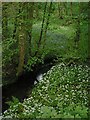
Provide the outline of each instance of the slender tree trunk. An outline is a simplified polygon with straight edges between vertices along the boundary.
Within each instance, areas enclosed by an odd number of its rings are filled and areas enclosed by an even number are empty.
[[[58,6],[59,16],[60,19],[63,19],[62,10],[62,3],[60,2],[58,2]]]
[[[31,56],[31,42],[32,32],[33,18],[34,4],[34,2],[29,2],[28,5],[28,12],[27,10],[28,14],[28,17],[27,15],[29,23],[28,24],[27,29],[28,27],[27,31],[28,37],[29,51],[29,55]]]
[[[76,49],[78,46],[78,42],[79,44],[81,30],[80,29],[80,23],[81,19],[80,21],[81,17],[80,15],[81,13],[81,7],[80,9],[81,6],[79,2],[79,11],[77,21],[77,27],[75,40],[75,45]]]
[[[70,3],[71,7],[71,19],[73,15],[73,3],[72,2]]]
[[[44,50],[46,38],[47,28],[48,28],[50,15],[52,6],[52,1],[50,4],[48,15],[46,25],[45,29],[44,36],[43,48]]]
[[[21,75],[23,71],[24,62],[25,54],[25,40],[26,42],[25,29],[24,18],[23,14],[24,10],[23,9],[24,3],[19,3],[19,8],[20,6],[19,13],[19,20],[18,18],[19,26],[19,33],[18,37],[19,43],[19,61],[18,68],[17,75]]]
[[[38,18],[39,17],[39,13],[38,6],[39,3],[37,1],[36,6],[36,10],[35,8],[36,12],[36,17]]]
[[[68,15],[67,3],[67,2],[62,3],[64,4],[64,10],[65,8],[64,12],[65,10],[65,15]]]
[[[58,7],[59,17],[59,19],[61,15],[60,4],[58,1]]]
[[[26,16],[25,16],[25,19],[26,19],[25,29],[26,29],[26,48],[25,51],[26,51],[26,54],[25,54],[25,64],[27,64],[28,61],[31,55],[32,56],[31,46],[33,45],[31,44],[31,39],[32,39],[33,13],[34,12],[34,2],[28,2],[28,3],[26,2],[24,5],[25,6],[25,11],[27,12],[25,14]],[[26,14],[27,13],[27,14]]]
[[[46,1],[45,5],[43,18],[42,24],[41,31],[39,39],[37,46],[37,49],[35,53],[35,56],[37,56],[41,43],[43,31],[44,24],[45,20],[45,16],[47,3]]]
[[[17,15],[15,18],[14,28],[12,36],[12,37],[14,40],[16,36],[17,24]]]
[[[17,39],[16,36],[16,34],[18,25],[17,21],[18,23],[19,10],[18,6],[19,8],[19,4],[14,4],[16,5],[12,4],[12,8],[14,9],[17,8],[17,10],[15,10],[14,25],[14,29],[13,30],[12,37],[13,39]]]

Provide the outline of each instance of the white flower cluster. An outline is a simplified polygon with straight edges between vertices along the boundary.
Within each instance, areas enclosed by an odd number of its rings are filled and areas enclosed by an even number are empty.
[[[68,106],[72,105],[73,108],[73,105],[77,106],[77,104],[81,104],[81,106],[88,106],[88,91],[87,89],[90,77],[89,73],[90,69],[88,66],[79,65],[69,66],[71,67],[64,65],[66,64],[62,63],[61,64],[54,66],[45,74],[43,76],[43,80],[38,83],[33,90],[30,98],[26,99],[25,98],[23,103],[22,103],[24,110],[23,108],[23,112],[25,115],[29,115],[28,114],[32,116],[37,114],[37,112],[39,116],[41,113],[41,107],[43,106],[47,106],[54,107],[57,111],[58,114],[64,107],[68,107]],[[14,117],[15,115],[15,109],[10,108],[8,112],[7,110],[5,113],[6,116],[11,114],[12,113]],[[18,107],[16,106],[15,106],[16,108]]]

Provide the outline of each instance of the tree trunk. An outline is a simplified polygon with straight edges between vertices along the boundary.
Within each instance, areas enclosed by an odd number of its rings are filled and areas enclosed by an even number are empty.
[[[14,26],[13,35],[12,33],[12,37],[14,40],[16,36],[17,24],[17,15],[15,18]]]
[[[32,32],[33,18],[34,4],[34,2],[29,2],[27,8],[28,15],[27,16],[28,21],[27,28],[28,42],[29,47],[28,45],[29,48],[29,56],[31,56],[31,42]]]
[[[26,37],[26,43],[25,56],[25,63],[26,65],[29,59],[31,55],[32,56],[31,46],[32,46],[31,42],[32,36],[32,32],[33,18],[34,6],[34,2],[28,2],[27,4],[27,2],[23,5],[25,6],[24,10],[25,8],[25,15],[24,15],[26,23],[25,23]],[[27,14],[26,15],[26,13],[27,13]]]
[[[62,10],[62,3],[60,2],[58,2],[58,6],[59,16],[60,19],[63,19]]]
[[[25,32],[25,26],[23,12],[25,11],[23,9],[24,3],[19,3],[19,8],[20,6],[19,13],[19,20],[18,18],[19,26],[19,33],[18,37],[19,43],[19,61],[18,68],[17,75],[21,75],[23,71],[24,64],[25,52],[25,43],[26,39]]]
[[[65,10],[65,15],[68,15],[68,11],[67,6],[68,3],[66,2],[62,3],[64,4],[64,10],[65,8],[64,12]]]
[[[14,3],[12,4],[12,9],[14,9],[15,10],[15,16],[14,16],[14,29],[13,29],[12,37],[13,39],[18,39],[16,38],[17,27],[18,27],[18,16],[19,16],[19,8],[18,7],[19,7],[19,4],[16,4]],[[16,8],[17,8],[17,9]],[[16,9],[16,10],[15,9]]]
[[[72,2],[70,3],[71,7],[71,18],[72,20],[73,12],[73,3]]]
[[[39,18],[39,14],[38,5],[39,3],[37,1],[36,6],[36,10],[35,8],[36,12],[36,16],[39,20],[38,16]]]
[[[45,20],[45,16],[47,3],[46,1],[45,5],[43,18],[41,30],[40,37],[37,45],[37,49],[35,53],[35,56],[37,56],[41,43],[43,31],[44,24]]]
[[[52,6],[52,2],[51,1],[49,9],[48,14],[46,25],[45,29],[44,36],[43,49],[44,49],[46,39],[47,27],[48,29],[50,15]]]
[[[80,24],[81,18],[80,13],[81,15],[81,9],[80,11],[81,7],[80,9],[81,6],[79,2],[79,11],[77,21],[77,27],[75,40],[75,45],[76,49],[78,46],[78,42],[79,44],[81,30],[80,29]]]

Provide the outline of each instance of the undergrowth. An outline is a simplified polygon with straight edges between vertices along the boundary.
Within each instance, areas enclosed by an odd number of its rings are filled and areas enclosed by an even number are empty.
[[[35,85],[34,89],[32,90],[32,94],[26,99],[24,99],[23,103],[19,102],[18,99],[14,98],[13,97],[13,101],[9,102],[10,108],[4,112],[4,117],[9,117],[22,119],[27,118],[88,118],[88,95],[88,91],[87,89],[90,77],[89,74],[90,69],[88,66],[84,65],[74,65],[68,66],[63,63],[62,63],[52,67],[47,73],[43,74],[43,78],[39,83]]]

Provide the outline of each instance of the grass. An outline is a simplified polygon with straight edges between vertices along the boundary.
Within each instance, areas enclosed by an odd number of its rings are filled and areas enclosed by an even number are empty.
[[[39,51],[41,55],[43,53],[50,55],[48,54],[53,54],[57,56],[62,56],[67,53],[66,52],[66,51],[68,43],[73,36],[74,38],[75,32],[75,27],[74,29],[73,25],[68,26],[64,26],[60,25],[61,26],[57,25],[59,24],[53,23],[54,24],[50,23],[49,26],[47,33],[46,40],[44,47],[44,50],[42,49],[43,41],[44,38],[42,36],[42,44]],[[37,47],[36,43],[38,42],[40,33],[41,22],[39,22],[33,25],[32,37],[33,35],[32,40],[32,53],[33,55]]]

